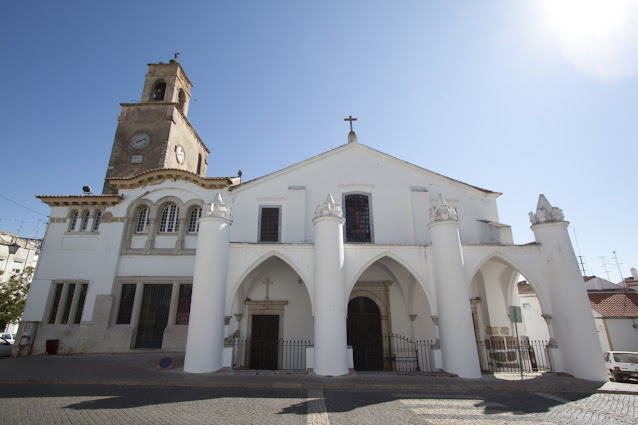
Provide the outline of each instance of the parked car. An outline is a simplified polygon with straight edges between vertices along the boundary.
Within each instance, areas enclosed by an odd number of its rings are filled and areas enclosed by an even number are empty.
[[[11,355],[13,344],[9,342],[3,338],[0,338],[0,357],[7,357]]]
[[[12,344],[15,344],[15,338],[16,334],[6,333],[2,333],[0,336],[2,338]]]
[[[610,376],[610,381],[624,382],[633,379],[638,380],[638,352],[629,352],[612,351],[604,353],[604,359],[606,367]]]

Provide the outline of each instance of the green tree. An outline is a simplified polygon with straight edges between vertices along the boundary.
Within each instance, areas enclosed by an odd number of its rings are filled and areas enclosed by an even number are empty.
[[[8,323],[15,323],[21,318],[25,305],[33,271],[33,267],[26,267],[20,274],[16,274],[10,277],[7,281],[0,284],[0,331],[4,330]]]

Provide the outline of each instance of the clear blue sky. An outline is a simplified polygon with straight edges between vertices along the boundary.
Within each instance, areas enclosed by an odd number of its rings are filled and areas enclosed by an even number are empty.
[[[175,51],[194,86],[189,118],[210,151],[208,176],[232,176],[241,168],[244,180],[255,178],[346,143],[348,124],[342,119],[353,114],[359,142],[452,178],[503,193],[499,199],[500,221],[512,226],[516,244],[533,242],[528,213],[535,209],[539,193],[545,194],[553,205],[562,208],[576,234],[589,272],[607,278],[599,256],[611,258],[616,250],[625,277],[631,267],[638,267],[636,169],[638,122],[638,1],[608,1],[600,11],[589,0],[556,2],[548,1],[431,1],[252,1],[3,2],[0,20],[0,80],[4,85],[1,112],[0,229],[41,238],[48,209],[34,195],[80,195],[83,184],[101,190],[121,103],[140,99],[146,64],[170,60]],[[616,264],[607,265],[612,282],[620,280]],[[8,198],[44,215],[17,207]]]

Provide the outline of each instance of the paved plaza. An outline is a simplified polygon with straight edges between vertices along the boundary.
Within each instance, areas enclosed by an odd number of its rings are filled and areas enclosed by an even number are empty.
[[[175,368],[168,370],[158,370],[157,363],[165,353],[142,353],[113,355],[44,356],[0,359],[0,423],[13,424],[103,423],[112,424],[374,424],[400,423],[419,424],[638,424],[638,384],[626,384],[594,382],[552,375],[526,375],[522,381],[518,375],[486,375],[480,380],[463,379],[442,374],[355,373],[342,377],[320,377],[313,374],[260,372],[227,372],[196,375],[184,373],[180,366],[184,354],[173,354]]]

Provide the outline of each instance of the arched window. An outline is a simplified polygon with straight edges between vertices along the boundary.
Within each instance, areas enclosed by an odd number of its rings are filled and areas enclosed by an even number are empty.
[[[83,232],[87,230],[89,218],[89,211],[84,211],[82,214],[81,220],[80,231]]]
[[[199,230],[199,225],[198,220],[200,216],[201,218],[201,208],[197,207],[191,210],[189,218],[188,231],[188,233],[197,233]]]
[[[78,216],[78,211],[73,211],[71,215],[68,231],[74,231],[77,222]]]
[[[346,242],[372,242],[371,222],[369,202],[369,196],[364,194],[351,194],[345,196],[346,236]]]
[[[136,224],[135,233],[144,233],[148,232],[149,223],[150,223],[149,211],[149,207],[145,207],[141,209],[140,208],[137,218]]]
[[[179,224],[178,221],[179,212],[176,204],[170,204],[162,211],[159,229],[159,233],[166,233],[177,232]]]
[[[181,110],[183,111],[184,110],[185,100],[185,96],[184,91],[183,89],[179,89],[178,94],[178,105],[180,109]]]
[[[151,96],[151,100],[156,101],[160,101],[164,100],[165,95],[166,91],[166,84],[164,81],[160,81],[155,84]]]
[[[98,210],[95,212],[94,219],[92,229],[94,232],[98,230],[99,226],[101,221],[102,211]]]

